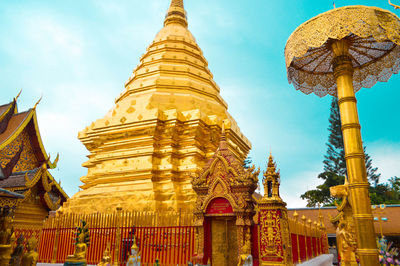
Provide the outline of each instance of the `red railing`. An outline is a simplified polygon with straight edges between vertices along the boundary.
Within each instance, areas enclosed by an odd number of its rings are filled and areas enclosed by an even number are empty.
[[[124,212],[120,212],[112,214],[74,215],[73,214],[50,218],[46,221],[43,229],[41,235],[38,248],[39,256],[39,262],[48,263],[62,263],[66,261],[67,256],[74,254],[74,247],[76,227],[83,220],[87,221],[89,226],[90,244],[87,250],[87,264],[96,264],[100,262],[108,245],[110,254],[113,262],[118,262],[118,265],[125,265],[129,256],[134,236],[140,252],[142,265],[152,265],[157,258],[162,265],[187,265],[187,262],[191,260],[194,252],[194,228],[191,224],[191,220],[189,216],[178,213],[174,214],[165,214],[161,215],[152,213],[142,214],[138,215],[134,213]]]
[[[157,258],[162,265],[187,265],[187,262],[191,260],[194,252],[194,226],[172,226],[170,227],[143,227],[101,228],[94,228],[89,227],[90,239],[90,243],[87,253],[87,260],[88,264],[96,264],[102,259],[103,253],[109,242],[112,260],[114,261],[117,254],[120,265],[125,265],[128,258],[133,241],[133,234],[136,238],[137,244],[141,253],[141,259],[142,263],[153,264]],[[56,237],[57,233],[57,229],[43,229],[39,249],[39,262],[50,263],[64,263],[67,256],[74,253],[74,238],[75,228],[60,228],[58,234],[58,238]],[[117,230],[122,230],[117,243],[115,240],[118,236]]]

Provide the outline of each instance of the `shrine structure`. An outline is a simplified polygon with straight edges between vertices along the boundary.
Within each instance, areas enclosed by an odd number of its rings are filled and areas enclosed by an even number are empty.
[[[49,211],[55,211],[68,199],[68,195],[64,191],[60,185],[49,172],[49,169],[55,168],[58,160],[58,156],[52,163],[46,152],[42,142],[38,126],[36,112],[36,105],[27,111],[22,112],[18,112],[17,97],[10,103],[0,106],[0,166],[1,164],[0,188],[24,196],[11,202],[7,196],[0,196],[0,207],[8,206],[15,208],[14,213],[13,227],[16,231],[28,229],[31,233],[35,230],[40,230],[43,224],[43,220],[48,216]],[[24,239],[28,239],[31,235],[27,235]]]
[[[264,196],[259,200],[257,206],[258,210],[257,215],[259,228],[258,229],[258,233],[260,258],[260,265],[293,265],[292,256],[292,246],[289,228],[289,221],[287,213],[286,204],[282,199],[279,192],[280,180],[280,175],[276,168],[276,165],[271,154],[270,155],[268,160],[267,169],[263,175]]]
[[[226,139],[225,132],[222,132],[219,146],[212,158],[208,161],[200,175],[196,176],[193,180],[193,188],[197,194],[196,208],[194,212],[195,218],[194,224],[196,227],[196,243],[195,252],[198,254],[196,258],[198,262],[205,264],[210,260],[213,265],[237,265],[240,254],[251,255],[251,229],[254,224],[253,219],[256,201],[253,195],[258,183],[258,177],[260,170],[255,170],[254,166],[247,169],[244,168],[242,161],[237,158],[234,153],[229,150]]]
[[[192,188],[192,174],[199,174],[208,160],[212,157],[218,146],[221,130],[221,124],[225,123],[227,144],[240,161],[244,160],[250,149],[251,145],[227,110],[227,105],[220,95],[220,89],[214,81],[206,60],[194,37],[188,29],[188,23],[182,0],[172,0],[164,21],[164,25],[140,60],[132,75],[125,84],[125,89],[117,98],[114,106],[106,116],[95,121],[77,135],[90,153],[88,161],[82,165],[88,169],[87,175],[82,177],[82,190],[76,194],[63,205],[63,213],[111,213],[118,207],[132,211],[147,211],[172,210],[193,211],[196,199],[195,193]]]

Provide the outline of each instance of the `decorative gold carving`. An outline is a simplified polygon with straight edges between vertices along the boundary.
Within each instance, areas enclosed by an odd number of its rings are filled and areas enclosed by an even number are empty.
[[[18,151],[22,144],[24,147],[20,156],[18,163],[14,166],[13,172],[27,171],[38,167],[38,162],[36,158],[35,153],[31,146],[29,136],[25,129],[9,144],[2,149],[0,149],[0,157],[2,157],[1,166],[4,167]]]

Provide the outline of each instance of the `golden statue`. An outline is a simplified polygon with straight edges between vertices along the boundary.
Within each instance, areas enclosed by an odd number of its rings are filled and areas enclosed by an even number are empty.
[[[87,247],[89,244],[89,233],[88,226],[86,222],[82,220],[82,222],[81,220],[82,226],[77,228],[76,237],[75,247],[75,251],[73,255],[68,255],[66,261],[63,265],[82,265],[86,266],[86,259]]]
[[[345,178],[345,184],[336,186],[330,188],[330,195],[337,198],[341,198],[342,201],[340,205],[335,202],[338,212],[339,212],[337,216],[331,219],[332,223],[337,226],[336,233],[338,241],[337,242],[337,246],[338,252],[342,260],[343,265],[357,265],[355,254],[357,248],[355,231],[354,224],[353,213],[351,205],[349,201],[349,191],[347,178]]]
[[[4,207],[0,209],[0,265],[8,265],[11,258],[10,254],[11,254],[12,250],[11,243],[15,241],[14,231],[12,225],[13,218],[12,217],[12,213],[10,209],[11,208]]]
[[[341,259],[342,265],[345,266],[350,265],[348,266],[358,265],[356,261],[355,252],[357,248],[357,243],[352,228],[353,226],[349,223],[344,222],[346,221],[342,221],[337,228],[338,247],[339,245],[340,247],[340,252],[339,252]]]
[[[26,248],[27,248],[27,252],[23,255],[21,262],[21,266],[34,266],[37,264],[39,255],[38,254],[37,250],[36,252],[37,241],[38,240],[33,237],[31,237],[28,241]]]
[[[21,264],[21,260],[24,252],[24,248],[23,241],[24,243],[24,238],[23,234],[20,234],[17,240],[16,246],[13,251],[11,255],[10,263],[10,266],[14,266],[14,265],[18,266]]]
[[[112,264],[110,253],[110,242],[108,242],[101,261],[97,266],[111,266]]]
[[[131,247],[131,254],[129,257],[126,265],[129,266],[140,266],[141,264],[141,254],[139,250],[139,248],[136,243],[136,238],[137,237],[133,236],[133,243]]]

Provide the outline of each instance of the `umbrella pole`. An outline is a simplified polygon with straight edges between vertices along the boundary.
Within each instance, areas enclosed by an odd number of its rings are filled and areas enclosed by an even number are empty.
[[[337,84],[338,102],[340,111],[346,163],[349,180],[349,187],[351,203],[355,222],[357,241],[357,253],[359,256],[361,265],[379,265],[378,253],[369,193],[369,186],[365,163],[365,157],[362,142],[355,95],[353,87],[353,69],[350,56],[348,51],[349,47],[347,40],[342,39],[332,43],[331,48],[334,55],[333,65],[335,78]]]

